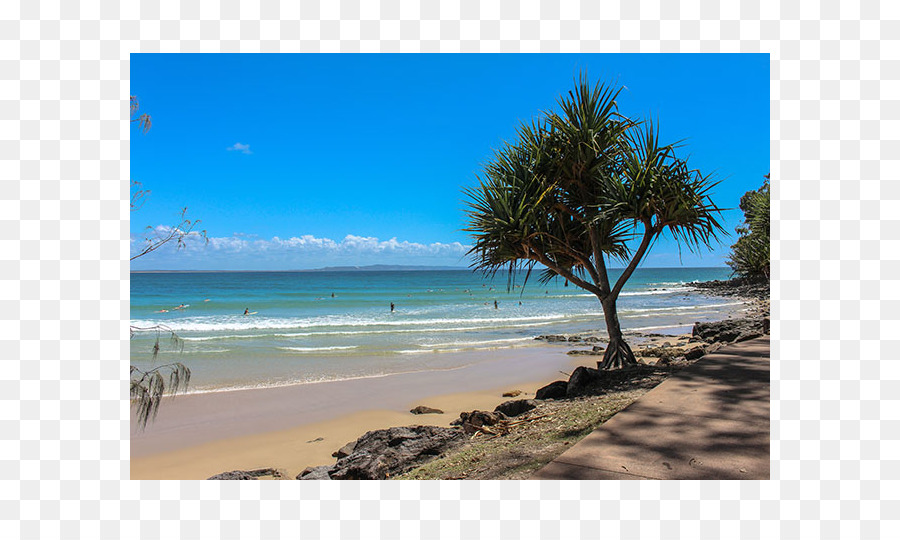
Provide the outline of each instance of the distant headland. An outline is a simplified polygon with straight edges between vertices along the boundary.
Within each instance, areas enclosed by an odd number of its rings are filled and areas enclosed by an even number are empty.
[[[442,266],[400,265],[391,265],[375,264],[377,265],[353,266],[333,266],[314,269],[267,270],[132,270],[131,273],[246,273],[273,272],[271,273],[284,272],[368,272],[391,271],[438,271],[469,270],[465,267]]]

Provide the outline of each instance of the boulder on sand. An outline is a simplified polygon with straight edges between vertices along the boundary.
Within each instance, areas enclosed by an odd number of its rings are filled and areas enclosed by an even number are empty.
[[[416,414],[444,414],[444,411],[438,409],[425,406],[418,406],[410,410],[411,413]]]
[[[331,466],[327,466],[308,467],[301,472],[296,478],[298,480],[331,480],[329,473]]]
[[[502,403],[495,408],[495,412],[501,413],[508,417],[514,417],[536,408],[537,405],[534,400],[528,399],[523,399],[519,400],[511,400]]]
[[[555,381],[537,390],[535,398],[538,399],[556,399],[565,398],[568,384],[567,381]]]
[[[328,470],[330,479],[380,479],[384,479],[401,474],[415,467],[432,460],[447,450],[463,443],[467,438],[461,429],[432,426],[405,426],[372,431],[368,432],[358,439],[352,454],[340,459]]]
[[[600,371],[596,369],[582,366],[580,366],[573,371],[566,385],[566,397],[573,397],[585,394],[590,386],[595,382],[601,378]]]
[[[353,452],[354,448],[355,450],[356,441],[351,441],[346,444],[338,450],[333,453],[332,452],[332,456],[339,459],[345,457]]]
[[[519,390],[515,390],[511,391],[502,393],[502,397],[516,397],[522,394],[523,393]]]
[[[602,348],[600,351],[590,350],[571,350],[566,353],[569,355],[604,355]]]
[[[687,360],[694,360],[699,358],[703,356],[706,352],[703,347],[696,347],[686,351],[683,356]]]
[[[283,476],[281,471],[271,468],[263,468],[265,469],[245,470],[237,470],[220,473],[208,478],[208,480],[257,480],[263,476],[271,476],[275,478],[280,478]]]

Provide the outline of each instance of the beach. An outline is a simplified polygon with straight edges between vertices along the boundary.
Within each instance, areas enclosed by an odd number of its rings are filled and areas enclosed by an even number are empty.
[[[132,429],[131,474],[132,479],[202,479],[229,470],[271,467],[284,470],[293,479],[304,467],[333,463],[332,452],[370,430],[403,425],[419,424],[448,426],[462,411],[491,410],[498,404],[509,399],[502,393],[517,390],[532,398],[538,388],[563,377],[579,365],[595,365],[597,358],[567,355],[568,348],[548,346],[492,352],[489,359],[470,358],[468,367],[451,370],[407,373],[371,378],[288,386],[275,388],[185,395],[167,399],[161,407],[157,419],[143,431]],[[408,411],[419,404],[443,410],[444,414],[414,415]]]
[[[240,276],[244,296],[256,297],[254,306],[264,306],[266,318],[239,317],[230,313],[242,303],[231,302],[226,313],[214,304],[223,291],[195,290],[185,305],[191,308],[150,318],[150,309],[189,294],[175,289],[201,288],[198,281],[183,282],[184,276],[154,277],[150,287],[133,293],[132,324],[167,324],[184,340],[180,351],[167,351],[155,363],[184,362],[193,372],[189,393],[165,398],[156,417],[143,430],[132,417],[131,442],[131,479],[204,479],[226,471],[271,468],[292,479],[307,467],[334,464],[333,452],[371,430],[408,425],[448,426],[464,411],[489,410],[512,398],[501,395],[518,389],[520,398],[533,398],[538,389],[556,380],[566,380],[577,366],[595,367],[599,356],[566,354],[573,350],[589,351],[597,341],[583,342],[577,336],[603,339],[602,314],[594,301],[558,282],[538,291],[501,296],[502,310],[484,300],[500,294],[494,287],[468,272],[420,272],[382,276],[315,276],[305,290],[296,284],[308,276],[284,275]],[[693,274],[647,273],[627,290],[621,319],[632,347],[676,341],[697,320],[717,320],[741,313],[744,300],[696,293],[682,283]],[[146,365],[146,336],[132,342],[132,363]],[[392,314],[379,305],[390,296],[404,298],[403,312]],[[573,342],[534,339],[556,331],[573,338]],[[409,410],[419,405],[440,409],[444,414],[412,414]],[[216,276],[223,288],[234,287],[235,274]],[[338,291],[335,295],[315,296],[314,289]]]

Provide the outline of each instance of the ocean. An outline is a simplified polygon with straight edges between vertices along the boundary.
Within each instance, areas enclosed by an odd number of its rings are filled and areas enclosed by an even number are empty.
[[[600,302],[593,295],[561,279],[542,285],[534,273],[523,288],[524,273],[517,275],[514,286],[507,291],[507,274],[497,274],[493,279],[469,270],[439,271],[374,271],[131,273],[131,326],[139,328],[168,327],[182,339],[182,347],[170,343],[167,332],[161,335],[159,356],[154,360],[151,353],[156,334],[152,331],[136,331],[131,340],[131,364],[145,370],[163,364],[180,361],[193,371],[188,393],[264,387],[389,375],[393,373],[458,368],[480,357],[467,353],[547,345],[534,339],[537,335],[587,332],[606,333]],[[689,331],[694,322],[722,319],[741,308],[739,299],[708,296],[691,289],[690,282],[730,278],[728,268],[638,268],[626,285],[617,302],[622,329],[674,334]],[[611,280],[620,273],[612,270]]]

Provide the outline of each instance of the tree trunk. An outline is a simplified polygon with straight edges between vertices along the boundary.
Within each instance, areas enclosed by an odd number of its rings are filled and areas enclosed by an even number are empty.
[[[636,359],[631,349],[623,338],[617,314],[616,302],[615,298],[607,298],[605,301],[601,300],[606,322],[607,330],[609,337],[609,342],[602,361],[598,363],[598,369],[603,370],[607,370],[624,367],[637,364]]]

